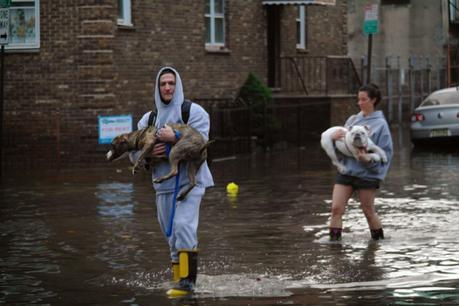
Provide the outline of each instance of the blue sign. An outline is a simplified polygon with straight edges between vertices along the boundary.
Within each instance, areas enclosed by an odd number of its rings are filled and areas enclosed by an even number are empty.
[[[121,115],[117,116],[98,116],[99,137],[99,141],[98,139],[99,144],[108,144],[117,136],[124,133],[129,133],[133,131],[132,124],[132,115]]]

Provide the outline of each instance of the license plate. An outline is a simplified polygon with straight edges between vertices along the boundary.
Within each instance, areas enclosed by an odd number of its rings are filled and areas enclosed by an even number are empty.
[[[447,129],[435,129],[430,131],[430,137],[446,137],[450,136],[449,134],[449,130]]]

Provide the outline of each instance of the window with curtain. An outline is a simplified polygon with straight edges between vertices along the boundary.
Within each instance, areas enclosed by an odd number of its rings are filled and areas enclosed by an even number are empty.
[[[225,46],[225,4],[224,0],[206,0],[205,11],[205,16],[206,38],[206,46]]]
[[[40,47],[39,12],[39,0],[12,0],[10,8],[9,37],[9,41],[5,48],[8,49],[35,49]]]
[[[131,0],[118,0],[118,25],[127,26],[133,26],[131,16]]]
[[[302,6],[298,6],[298,15],[296,19],[297,31],[297,43],[296,45],[297,49],[306,49],[307,47],[307,13],[306,8],[303,4]]]

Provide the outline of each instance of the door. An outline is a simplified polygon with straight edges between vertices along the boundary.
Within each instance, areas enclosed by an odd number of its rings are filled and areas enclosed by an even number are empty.
[[[268,86],[272,88],[280,87],[280,24],[280,19],[282,6],[278,5],[267,5],[267,27],[268,67]]]

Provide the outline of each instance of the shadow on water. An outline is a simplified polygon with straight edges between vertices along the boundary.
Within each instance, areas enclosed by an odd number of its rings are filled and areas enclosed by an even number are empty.
[[[154,201],[148,174],[131,175],[126,163],[113,168],[9,175],[1,188],[0,233],[0,304],[66,304],[70,302],[81,304],[184,305],[393,305],[418,305],[459,304],[459,247],[457,243],[459,210],[458,201],[459,156],[455,150],[426,150],[402,145],[407,142],[404,134],[394,134],[396,154],[389,175],[379,191],[376,206],[385,228],[386,240],[379,242],[372,242],[357,198],[350,201],[344,220],[343,241],[337,244],[328,242],[327,235],[331,191],[335,172],[316,142],[296,150],[239,156],[237,158],[211,164],[217,185],[208,191],[202,204],[200,231],[200,261],[196,295],[182,300],[168,300],[164,292],[171,287],[168,251],[156,221]],[[241,187],[238,196],[228,198],[225,187],[232,180]]]

